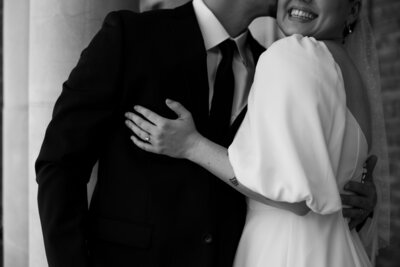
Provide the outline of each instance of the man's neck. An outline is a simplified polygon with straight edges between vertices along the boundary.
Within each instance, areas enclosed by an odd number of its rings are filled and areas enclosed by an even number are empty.
[[[203,0],[204,2],[217,18],[224,27],[231,37],[237,37],[247,29],[249,25],[255,17],[250,14],[251,13],[235,2],[239,1],[223,1],[207,0]]]

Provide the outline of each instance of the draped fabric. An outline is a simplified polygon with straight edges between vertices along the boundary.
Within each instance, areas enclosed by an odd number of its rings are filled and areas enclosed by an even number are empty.
[[[249,198],[246,223],[237,252],[234,267],[263,267],[267,266],[282,267],[290,266],[305,267],[341,267],[345,266],[364,267],[372,266],[357,232],[349,230],[348,221],[342,217],[340,195],[343,191],[344,184],[351,180],[360,181],[364,163],[368,154],[368,144],[360,126],[346,105],[346,97],[342,72],[324,43],[309,37],[294,35],[275,42],[262,56],[257,66],[254,83],[248,101],[248,112],[228,152],[236,177],[244,186],[272,200],[292,203],[304,201],[311,210],[306,216],[299,216],[286,210],[262,204]]]
[[[368,220],[366,224],[361,231],[361,237],[366,247],[371,258],[374,259],[377,253],[379,248],[384,247],[389,245],[390,235],[390,182],[388,158],[387,144],[383,110],[378,58],[375,41],[369,22],[365,13],[363,12],[354,29],[352,34],[348,35],[345,41],[345,46],[350,56],[357,67],[362,77],[367,93],[371,110],[372,126],[372,143],[370,153],[378,156],[378,161],[374,171],[374,181],[377,188],[378,198],[378,202],[374,212],[373,218]]]
[[[234,142],[229,149],[229,156],[237,178],[246,186],[276,201],[295,202],[307,201],[308,206],[316,213],[326,214],[341,210],[341,203],[336,184],[336,176],[340,157],[345,124],[346,107],[345,102],[345,93],[338,83],[338,68],[325,47],[312,38],[302,38],[299,34],[292,37],[283,39],[272,45],[260,59],[251,93],[248,102],[248,114],[238,132]]]

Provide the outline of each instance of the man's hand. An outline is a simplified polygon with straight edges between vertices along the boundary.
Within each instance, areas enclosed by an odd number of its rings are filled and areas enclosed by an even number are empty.
[[[349,224],[350,230],[356,227],[365,221],[369,215],[373,212],[377,202],[377,197],[376,188],[374,183],[372,174],[375,167],[377,160],[377,158],[374,154],[367,159],[366,164],[366,172],[363,178],[361,183],[357,182],[351,181],[346,184],[344,188],[347,191],[354,193],[354,195],[341,195],[342,203],[344,205],[351,206],[348,208],[343,208],[343,216],[350,219]]]

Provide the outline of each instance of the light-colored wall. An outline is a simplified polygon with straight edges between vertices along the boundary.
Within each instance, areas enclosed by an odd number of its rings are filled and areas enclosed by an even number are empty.
[[[111,10],[126,9],[139,10],[139,1],[131,0],[67,0],[4,0],[4,89],[3,180],[4,238],[4,266],[11,267],[42,267],[47,266],[44,253],[42,237],[38,215],[36,198],[37,192],[37,185],[35,181],[34,162],[38,154],[46,127],[49,122],[54,103],[61,91],[62,82],[66,79],[79,58],[80,53],[99,28],[106,14]]]

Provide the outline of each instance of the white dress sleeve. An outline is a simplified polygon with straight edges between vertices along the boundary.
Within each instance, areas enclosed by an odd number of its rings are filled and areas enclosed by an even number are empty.
[[[233,142],[229,148],[229,158],[237,179],[246,187],[272,200],[292,203],[306,201],[307,206],[313,211],[320,214],[328,214],[341,210],[341,202],[336,177],[345,129],[346,99],[341,72],[324,43],[299,35],[294,35],[276,42],[263,54],[258,62],[253,85],[248,100],[248,112]]]

